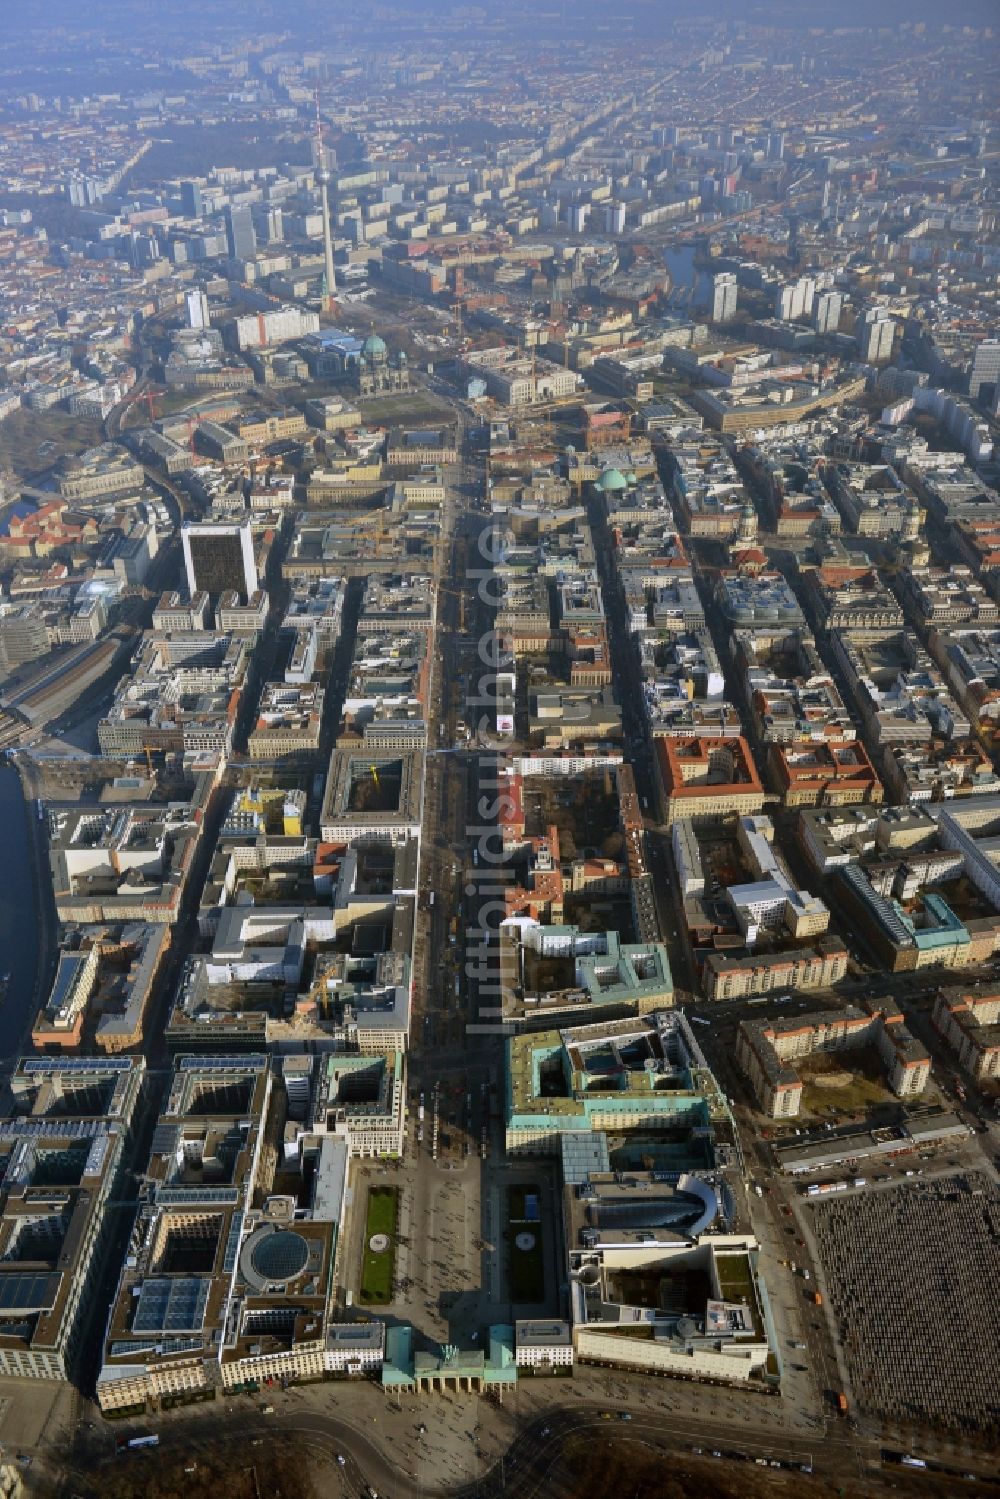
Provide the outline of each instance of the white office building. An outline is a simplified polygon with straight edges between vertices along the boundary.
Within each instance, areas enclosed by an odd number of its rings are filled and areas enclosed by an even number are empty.
[[[881,363],[887,361],[891,356],[896,324],[884,308],[874,308],[867,310],[858,321],[856,336],[861,359],[867,363]]]
[[[736,313],[738,293],[737,279],[734,273],[719,273],[712,279],[712,322],[723,323],[731,320]]]
[[[780,320],[797,322],[808,318],[812,315],[815,297],[816,285],[812,277],[800,277],[793,283],[777,288],[775,300],[775,317]]]
[[[842,310],[843,299],[840,293],[832,290],[821,293],[815,300],[813,315],[813,324],[817,333],[835,332],[839,326]]]
[[[216,600],[224,593],[236,591],[246,603],[258,591],[258,579],[250,521],[232,523],[195,522],[184,526],[181,533],[184,563],[189,596],[193,599],[200,589]]]
[[[186,306],[187,324],[190,329],[204,330],[210,326],[210,314],[207,296],[203,288],[196,288],[189,291],[186,296]]]

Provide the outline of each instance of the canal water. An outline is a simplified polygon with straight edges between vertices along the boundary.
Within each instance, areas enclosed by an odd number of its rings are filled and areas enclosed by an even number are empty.
[[[693,245],[684,244],[666,250],[664,258],[672,283],[667,304],[679,310],[690,311],[710,304],[710,282],[706,273],[695,266],[695,249]]]
[[[5,994],[0,1000],[0,1062],[9,1059],[17,1048],[31,1014],[37,973],[42,956],[38,951],[39,926],[27,815],[35,816],[34,808],[26,809],[19,775],[15,767],[0,761],[0,973],[11,975]]]

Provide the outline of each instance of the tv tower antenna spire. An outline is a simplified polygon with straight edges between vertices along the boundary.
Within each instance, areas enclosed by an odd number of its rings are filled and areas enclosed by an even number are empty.
[[[325,280],[324,310],[328,310],[336,294],[336,282],[334,266],[329,200],[329,186],[331,175],[326,160],[323,140],[319,89],[318,84],[315,93],[315,123],[316,179],[320,189],[324,244]]]

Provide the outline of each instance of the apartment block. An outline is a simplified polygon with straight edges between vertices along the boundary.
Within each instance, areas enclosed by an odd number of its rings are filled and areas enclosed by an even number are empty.
[[[238,1323],[231,1320],[230,1306],[247,1217],[257,1183],[272,1079],[266,1057],[252,1055],[244,1059],[181,1057],[176,1063],[168,1098],[154,1134],[141,1201],[119,1285],[110,1311],[96,1395],[103,1412],[130,1409],[174,1395],[213,1392],[222,1386],[220,1360],[225,1348],[233,1346]],[[274,1264],[274,1276],[284,1287],[288,1268]]]
[[[126,922],[86,926],[78,944],[61,951],[51,991],[32,1025],[32,1042],[40,1051],[71,1050],[83,1044],[86,1025],[97,1046],[106,1053],[117,1053],[141,1044],[145,1014],[170,943],[169,925]]]
[[[343,1140],[352,1158],[400,1157],[404,1151],[406,1120],[406,1085],[405,1056],[401,1050],[377,1055],[327,1055],[318,1060],[309,1128],[309,1134]]]
[[[16,1063],[10,1081],[12,1111],[0,1121],[0,1156],[4,1168],[0,1196],[0,1304],[4,1310],[0,1334],[0,1374],[10,1377],[67,1381],[76,1375],[81,1329],[91,1309],[88,1299],[103,1269],[110,1228],[109,1208],[119,1189],[123,1153],[140,1093],[145,1065],[143,1059],[28,1057]]]
[[[822,937],[811,947],[778,954],[753,954],[740,958],[712,952],[706,958],[702,974],[702,984],[707,998],[729,1000],[786,991],[830,988],[847,975],[849,957],[846,946],[838,938]]]
[[[882,785],[862,743],[856,739],[848,742],[834,741],[805,744],[772,744],[770,755],[784,805],[790,807],[837,806],[861,802],[881,802],[884,796]]]
[[[583,1018],[589,1010],[604,1007],[646,1013],[673,1005],[673,981],[666,948],[661,942],[623,943],[618,931],[588,932],[575,925],[546,925],[527,917],[517,916],[504,921],[500,930],[500,961],[503,1010],[506,1018],[522,1020],[537,1017]]]
[[[251,761],[270,762],[304,759],[319,750],[325,691],[313,681],[302,684],[283,682],[269,682],[264,685],[255,724],[248,737],[248,751]]]
[[[563,1137],[593,1131],[624,1131],[706,1127],[725,1118],[725,1103],[683,1013],[671,1011],[571,1025],[561,1029],[538,1030],[509,1038],[506,1043],[506,1150],[513,1155],[559,1155]],[[609,1070],[598,1075],[591,1068],[598,1055],[609,1062]],[[659,1084],[669,1078],[670,1087]]]
[[[764,801],[764,793],[749,745],[742,736],[713,739],[706,736],[657,736],[654,742],[655,781],[660,818],[669,825],[680,817],[695,821],[761,812]]]
[[[201,829],[201,808],[192,804],[153,804],[54,809],[48,816],[50,867],[57,915],[64,922],[138,921],[152,923],[176,923]]]
[[[419,837],[422,812],[423,778],[423,753],[414,749],[354,751],[337,748],[331,758],[321,814],[322,838],[328,842],[366,840],[385,841],[395,844]]]
[[[931,1064],[928,1052],[906,1028],[901,1012],[887,1002],[866,1002],[864,1009],[849,1005],[841,1010],[831,1010],[803,1016],[741,1021],[737,1038],[736,1059],[753,1086],[759,1108],[771,1117],[794,1117],[799,1113],[803,1084],[792,1063],[817,1052],[841,1052],[871,1046],[876,1049],[886,1069],[889,1087],[900,1097],[915,1097],[923,1091],[930,1077]]]
[[[961,1066],[976,1080],[1000,1077],[1000,991],[988,988],[976,990],[944,989],[938,994],[932,1014],[933,1023],[956,1055]]]

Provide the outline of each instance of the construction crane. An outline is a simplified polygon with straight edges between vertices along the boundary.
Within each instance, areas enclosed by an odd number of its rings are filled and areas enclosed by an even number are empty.
[[[371,763],[370,769],[375,785],[379,786],[379,780],[376,766]]]
[[[372,531],[375,557],[381,557],[385,538],[389,534],[385,523],[386,511],[385,507],[378,507],[359,515],[350,517],[350,523],[359,528],[370,527]]]
[[[151,425],[155,419],[155,402],[158,391],[153,386],[143,390],[131,392],[121,403],[121,423],[123,427],[125,416],[135,403],[144,403],[147,408],[147,416]]]

